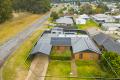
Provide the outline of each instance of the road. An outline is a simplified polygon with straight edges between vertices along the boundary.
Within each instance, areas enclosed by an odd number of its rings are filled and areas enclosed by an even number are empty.
[[[49,13],[47,14],[33,23],[27,26],[29,26],[29,27],[15,36],[16,37],[13,37],[5,43],[1,45],[0,46],[0,65],[2,65],[6,59],[7,59],[9,55],[13,53],[23,42],[23,41],[29,37],[33,32],[42,26],[45,21],[47,21],[48,17],[49,19],[50,13]]]

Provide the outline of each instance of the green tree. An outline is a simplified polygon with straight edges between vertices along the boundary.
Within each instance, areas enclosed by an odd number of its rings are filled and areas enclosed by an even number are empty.
[[[92,6],[89,4],[85,4],[81,6],[80,9],[80,13],[83,14],[92,14]]]
[[[53,21],[59,18],[58,14],[56,12],[52,12],[50,16],[53,20]]]
[[[7,20],[12,17],[12,5],[11,0],[0,0],[0,23],[1,23]]]

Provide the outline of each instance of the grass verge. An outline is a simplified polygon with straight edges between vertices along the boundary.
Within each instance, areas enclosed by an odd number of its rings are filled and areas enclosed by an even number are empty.
[[[30,24],[41,17],[42,15],[31,14],[31,16],[29,13],[29,16],[25,16],[22,18],[17,19],[6,22],[2,24],[0,24],[0,44],[1,44],[8,40],[12,37],[13,37],[18,33],[24,30],[24,29],[30,27],[28,25]]]
[[[29,65],[29,61],[26,61],[28,57],[30,52],[34,46],[37,41],[39,37],[42,32],[43,31],[36,31],[36,32],[32,34],[34,35],[30,35],[32,36],[25,41],[24,42],[15,52],[11,55],[5,63],[5,65],[1,68],[3,69],[2,74],[3,80],[24,80],[26,77],[28,73],[30,64]]]

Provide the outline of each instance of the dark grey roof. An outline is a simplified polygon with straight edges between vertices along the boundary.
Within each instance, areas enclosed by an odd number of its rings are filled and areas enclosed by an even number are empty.
[[[71,46],[71,38],[63,37],[52,37],[51,39],[51,43],[50,44],[54,46],[62,46],[60,45],[67,46]]]
[[[103,33],[100,33],[94,36],[93,37],[94,41],[99,45],[102,45],[105,40],[108,39],[108,36]]]
[[[98,34],[93,37],[95,41],[98,45],[102,46],[108,51],[116,52],[120,54],[120,43],[119,43],[114,40],[109,36],[103,33],[99,33],[101,34]]]
[[[41,37],[37,43],[31,54],[35,54],[40,52],[41,53],[49,55],[52,47],[52,45],[50,45],[50,39],[51,41],[50,37],[49,37],[45,35]]]
[[[80,38],[74,38],[72,39],[72,43],[73,53],[75,53],[89,50],[100,54],[101,53],[97,47],[94,43],[95,42],[91,42],[93,41],[88,37],[80,37],[82,38],[78,37]]]
[[[106,50],[109,51],[115,52],[120,54],[120,43],[116,42],[115,41],[111,39],[106,39],[108,40],[104,41],[103,45]]]

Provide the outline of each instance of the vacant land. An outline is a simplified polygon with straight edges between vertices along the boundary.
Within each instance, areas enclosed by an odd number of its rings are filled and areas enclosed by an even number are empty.
[[[50,61],[48,68],[48,70],[46,76],[49,76],[45,78],[47,79],[44,80],[68,80],[68,78],[63,78],[65,77],[69,77],[70,75],[71,70],[70,63],[69,61],[57,61],[53,60],[55,61]]]
[[[99,25],[96,23],[91,19],[89,20],[87,20],[86,24],[81,24],[77,25],[78,29],[82,29],[85,30],[89,28],[96,27],[94,28],[99,28]]]
[[[30,16],[30,14],[27,16],[25,16],[21,18],[11,20],[0,25],[0,44],[4,43],[6,41],[12,37],[13,37],[18,33],[29,27],[28,25],[32,23],[36,20],[40,18],[42,15],[31,14]]]
[[[3,80],[24,80],[26,77],[28,73],[30,65],[30,61],[28,60],[27,59],[29,55],[30,52],[34,46],[37,41],[39,37],[42,32],[43,31],[38,31],[36,32],[21,45],[13,54],[13,55],[10,56],[7,60],[2,68],[2,74]]]

